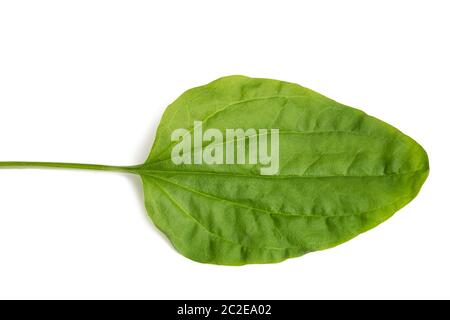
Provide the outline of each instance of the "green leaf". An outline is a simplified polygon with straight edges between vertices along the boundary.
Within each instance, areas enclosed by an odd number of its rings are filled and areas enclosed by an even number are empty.
[[[240,265],[254,263],[272,263],[338,245],[380,224],[413,199],[428,176],[429,168],[427,154],[419,144],[393,127],[356,109],[345,106],[299,85],[275,80],[232,76],[219,79],[207,85],[189,90],[168,107],[161,121],[150,156],[144,164],[130,167],[72,163],[40,162],[0,162],[0,168],[38,168],[43,167],[114,171],[139,174],[143,182],[146,208],[150,217],[160,230],[165,233],[178,251],[185,256],[199,262],[228,265]],[[243,137],[248,161],[239,161],[235,154],[227,164],[208,164],[204,154],[217,156],[221,149],[227,150],[222,138],[227,129],[255,130],[254,136]],[[271,144],[267,150],[273,156],[279,149],[279,161],[274,172],[268,172],[265,157],[258,156],[260,161],[250,161],[251,148],[247,142],[254,138],[259,142],[269,138],[263,130],[271,130],[270,139],[274,141],[275,129],[279,138],[279,148]],[[180,165],[172,156],[180,142],[171,136],[179,129],[184,130],[180,140],[194,142],[181,148],[184,160]],[[222,136],[210,141],[196,140],[199,120],[203,131],[213,129]]]
[[[187,91],[167,108],[161,121],[151,153],[146,163],[136,169],[143,179],[145,203],[149,216],[161,231],[166,234],[177,250],[186,257],[204,263],[231,265],[277,262],[311,252],[336,246],[380,224],[409,202],[416,196],[427,177],[429,170],[427,154],[419,144],[393,127],[356,109],[348,107],[301,86],[283,81],[250,78],[242,76],[229,76]],[[194,121],[203,121],[203,131],[213,127],[224,132],[228,128],[279,129],[280,158],[279,171],[277,175],[261,175],[262,164],[174,164],[171,159],[171,152],[176,143],[171,141],[171,132],[182,127],[193,133]],[[199,151],[194,146],[188,152],[193,153]],[[202,152],[209,144],[200,145]]]

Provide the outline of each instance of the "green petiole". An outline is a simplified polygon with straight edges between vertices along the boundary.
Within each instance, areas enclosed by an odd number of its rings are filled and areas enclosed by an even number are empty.
[[[109,171],[120,172],[135,173],[138,166],[115,166],[95,164],[68,163],[52,162],[37,162],[15,161],[9,161],[7,162],[0,162],[0,169],[10,168],[19,169],[47,168],[73,169],[91,170],[100,171]]]

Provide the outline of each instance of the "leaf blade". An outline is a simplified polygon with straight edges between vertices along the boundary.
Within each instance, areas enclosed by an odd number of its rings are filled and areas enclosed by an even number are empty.
[[[179,252],[191,259],[202,262],[231,265],[277,262],[309,252],[332,247],[374,227],[385,220],[415,197],[428,174],[428,158],[422,147],[393,127],[358,110],[343,105],[298,85],[272,80],[231,76],[220,79],[206,86],[191,89],[171,105],[163,116],[151,154],[139,171],[143,179],[147,210],[155,224],[167,235]],[[260,176],[258,165],[174,165],[170,160],[170,131],[179,128],[192,129],[192,119],[204,121],[205,128],[277,128],[286,133],[280,135],[280,176]]]

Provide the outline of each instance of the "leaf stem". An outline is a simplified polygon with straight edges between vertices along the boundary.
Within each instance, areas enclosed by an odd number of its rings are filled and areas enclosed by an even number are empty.
[[[76,169],[88,170],[105,171],[125,172],[130,173],[136,173],[138,166],[116,166],[93,164],[70,163],[50,162],[37,162],[15,161],[7,162],[0,162],[0,169],[8,169],[6,168],[18,169],[46,168]]]

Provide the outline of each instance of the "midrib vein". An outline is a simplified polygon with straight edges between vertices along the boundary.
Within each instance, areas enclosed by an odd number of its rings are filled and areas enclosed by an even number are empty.
[[[319,175],[261,175],[251,174],[233,173],[225,172],[203,171],[177,170],[153,169],[147,169],[141,166],[142,167],[137,167],[132,171],[138,174],[152,175],[150,173],[182,174],[201,175],[209,175],[216,176],[244,178],[267,179],[271,180],[274,179],[311,179],[334,178],[376,178],[391,177],[422,173],[429,170],[428,168],[423,168],[412,171],[404,172],[392,173],[376,175],[352,175],[340,174],[317,176]]]

